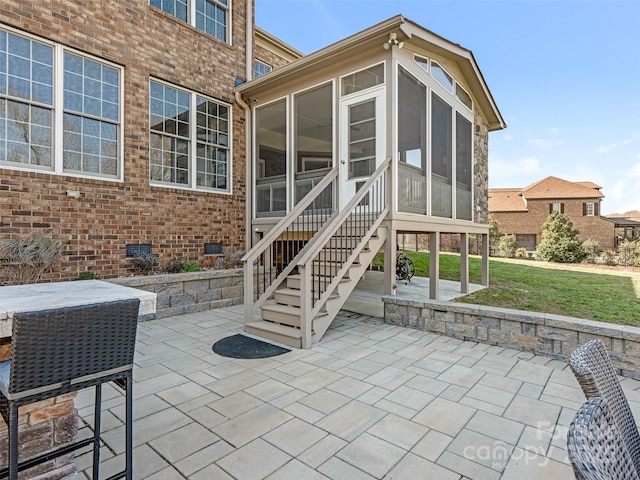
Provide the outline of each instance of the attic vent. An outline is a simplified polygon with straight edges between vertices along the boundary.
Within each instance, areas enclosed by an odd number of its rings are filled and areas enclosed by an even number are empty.
[[[125,248],[126,258],[134,258],[138,256],[152,256],[152,244],[139,244],[135,245],[131,244],[127,244]]]

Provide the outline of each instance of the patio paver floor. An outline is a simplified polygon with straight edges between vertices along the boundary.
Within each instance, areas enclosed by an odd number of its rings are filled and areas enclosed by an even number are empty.
[[[573,479],[573,474],[566,458],[565,434],[582,394],[566,364],[526,353],[384,324],[380,318],[342,311],[322,341],[310,350],[295,350],[279,356],[260,360],[229,359],[213,353],[211,346],[219,339],[242,331],[242,305],[140,323],[134,371],[134,476],[135,480],[212,479],[408,479],[417,478],[518,480],[536,478]],[[108,475],[123,467],[124,397],[111,386],[104,388],[105,415],[101,475]],[[92,421],[93,391],[82,391],[75,401],[81,417]],[[633,410],[638,410],[640,381],[623,380]],[[90,454],[77,457],[78,479],[89,479]],[[80,436],[89,435],[88,427],[82,422]]]

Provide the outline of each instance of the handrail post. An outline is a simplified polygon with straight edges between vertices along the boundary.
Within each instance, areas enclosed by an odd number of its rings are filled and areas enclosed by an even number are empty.
[[[307,268],[307,265],[298,266],[298,270],[300,275],[300,290],[302,293],[300,300],[300,317],[301,345],[302,349],[307,349],[311,348],[312,342],[312,320],[311,316],[312,308],[312,297],[313,293],[311,290],[313,287],[311,275],[311,268]]]
[[[244,318],[245,323],[253,321],[254,289],[254,261],[245,262],[244,269]]]

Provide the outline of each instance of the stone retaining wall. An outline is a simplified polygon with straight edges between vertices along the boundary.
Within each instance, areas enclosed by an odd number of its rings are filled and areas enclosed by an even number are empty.
[[[603,341],[619,374],[640,380],[640,328],[581,319],[556,315],[458,303],[431,301],[417,301],[400,298],[396,296],[384,296],[384,321],[388,323],[446,335],[461,339],[525,351],[561,360],[567,361],[573,350],[587,341],[598,338]]]
[[[157,293],[156,314],[146,316],[140,320],[150,320],[242,304],[244,302],[243,269],[239,269],[213,270],[207,271],[134,277],[125,277],[105,280],[112,283]]]

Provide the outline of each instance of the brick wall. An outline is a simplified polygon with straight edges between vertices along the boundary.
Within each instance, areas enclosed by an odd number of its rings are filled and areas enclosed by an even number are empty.
[[[614,248],[614,223],[597,216],[583,216],[583,203],[588,202],[598,202],[593,199],[572,199],[550,200],[527,200],[528,212],[492,212],[490,216],[499,223],[501,234],[537,234],[537,244],[541,239],[542,225],[549,216],[549,203],[564,203],[564,213],[568,215],[573,225],[580,233],[579,238],[583,241],[589,239],[597,240],[600,247],[609,249]]]
[[[204,266],[211,266],[216,258],[204,256],[203,247],[204,242],[220,243],[235,250],[244,249],[245,199],[244,110],[234,103],[232,91],[236,77],[245,77],[245,15],[254,13],[251,0],[233,1],[231,45],[224,43],[150,6],[148,0],[124,0],[88,3],[82,0],[3,0],[0,10],[0,22],[118,64],[124,67],[124,182],[120,183],[0,168],[0,225],[4,237],[21,237],[30,234],[46,234],[63,242],[65,252],[59,269],[46,275],[45,280],[63,280],[71,278],[86,270],[95,271],[102,279],[131,273],[131,262],[125,259],[125,244],[152,243],[154,256],[163,264],[173,258],[198,262]],[[234,123],[232,129],[232,195],[220,194],[149,186],[149,81],[151,76],[231,104]],[[78,200],[65,196],[66,189],[78,190],[82,196]]]
[[[48,450],[75,442],[78,428],[78,418],[74,403],[77,392],[67,394],[33,403],[20,408],[19,423],[19,447],[20,461],[37,456]],[[70,478],[76,471],[73,454],[68,454],[21,472],[19,479],[24,480],[30,479],[51,480]],[[8,432],[4,420],[0,416],[0,469],[8,465]]]
[[[274,69],[287,64],[290,63],[289,61],[276,54],[270,50],[265,48],[260,45],[256,45],[254,53],[256,58],[266,64],[270,66]]]

